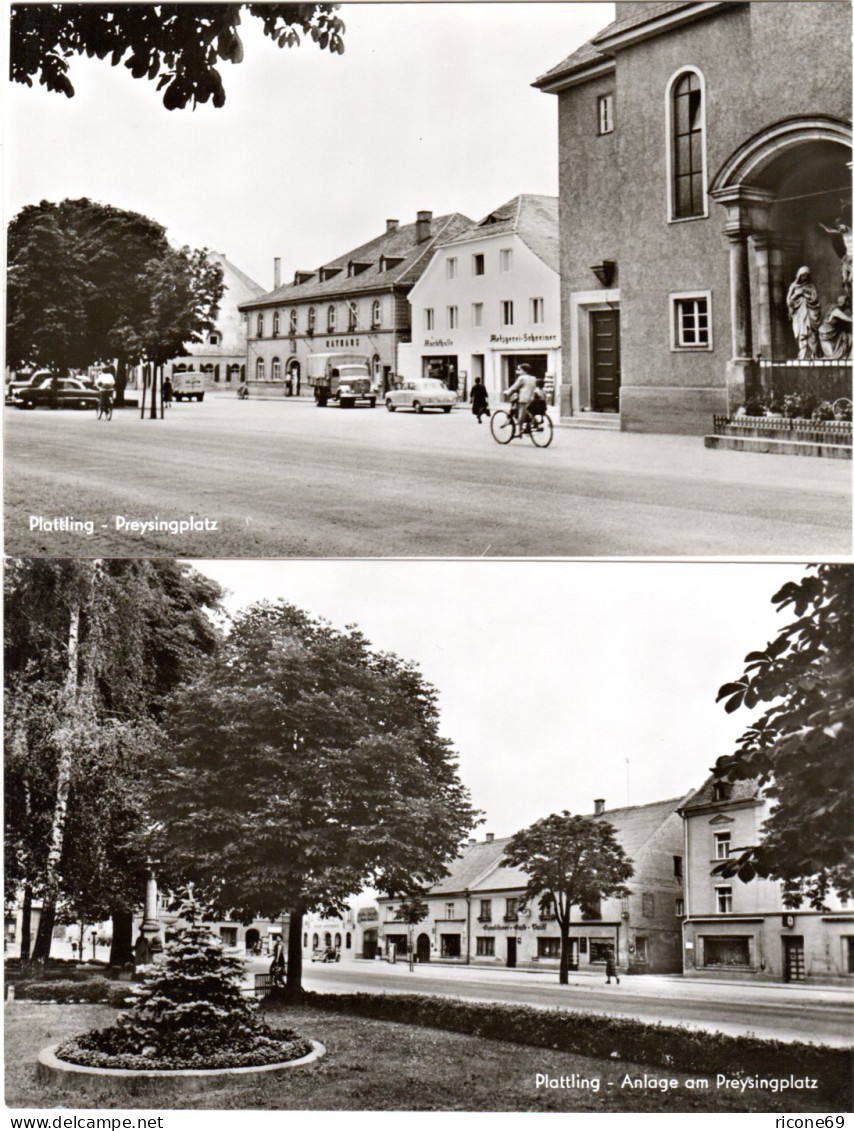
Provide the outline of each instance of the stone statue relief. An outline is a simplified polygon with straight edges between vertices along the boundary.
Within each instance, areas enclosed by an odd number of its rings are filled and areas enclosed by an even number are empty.
[[[852,254],[852,231],[850,226],[842,219],[836,221],[836,226],[832,228],[822,224],[818,224],[824,231],[833,237],[833,246],[841,260],[841,279],[843,288],[850,300],[851,294]]]
[[[851,358],[852,334],[851,300],[847,293],[837,297],[836,301],[826,313],[818,331],[822,354],[825,358],[838,359]]]
[[[802,266],[797,272],[794,282],[790,285],[787,296],[787,306],[798,348],[798,359],[815,359],[823,356],[819,340],[819,327],[821,323],[821,307],[816,287],[806,266]]]

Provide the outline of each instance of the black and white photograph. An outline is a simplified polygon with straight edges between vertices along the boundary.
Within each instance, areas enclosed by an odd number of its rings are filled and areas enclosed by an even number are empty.
[[[854,556],[852,542],[852,6],[845,0],[472,0],[353,3],[106,2],[5,4],[4,181],[4,1098],[8,1131],[214,1131],[239,1118],[248,1131],[281,1131],[282,1122],[446,1118],[470,1126],[561,1113],[623,1130],[725,1114],[777,1129],[842,1128],[854,1102]]]
[[[222,4],[21,4],[12,6],[7,107],[8,318],[5,456],[5,549],[19,555],[263,557],[824,557],[851,553],[851,6],[810,1],[786,3]]]
[[[8,559],[6,573],[7,894],[19,893],[6,909],[6,1103],[14,1108],[647,1113],[850,1112],[853,942],[850,772],[854,571],[849,564],[457,563]]]

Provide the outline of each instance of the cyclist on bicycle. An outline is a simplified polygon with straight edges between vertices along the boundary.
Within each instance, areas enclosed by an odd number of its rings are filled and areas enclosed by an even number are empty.
[[[99,396],[99,415],[111,407],[113,395],[115,388],[115,379],[112,373],[107,370],[103,370],[98,376],[95,383]]]
[[[521,363],[516,370],[516,380],[506,391],[507,399],[515,400],[517,407],[517,425],[521,435],[528,420],[531,402],[535,400],[537,393],[537,380],[531,371],[530,366],[526,363]]]

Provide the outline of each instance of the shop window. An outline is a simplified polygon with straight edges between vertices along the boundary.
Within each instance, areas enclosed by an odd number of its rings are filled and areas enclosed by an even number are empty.
[[[458,262],[456,257],[449,257],[446,261],[446,279],[453,279],[457,277],[457,266]]]
[[[538,937],[537,942],[537,958],[543,958],[552,959],[560,957],[560,937]]]
[[[613,940],[609,938],[591,938],[589,941],[591,963],[605,963],[609,954],[613,949]]]
[[[461,956],[461,938],[460,934],[443,934],[441,937],[441,957],[458,958]]]
[[[494,937],[476,937],[476,955],[479,957],[494,957],[495,953],[495,941]]]
[[[612,92],[598,97],[597,102],[597,109],[598,135],[608,134],[614,131],[614,97]]]
[[[510,272],[513,267],[513,251],[509,248],[500,249],[499,255],[500,271],[503,273]]]
[[[653,918],[655,913],[654,906],[654,893],[643,893],[642,898],[642,917]]]
[[[434,308],[425,308],[424,313],[425,331],[431,331],[434,329]]]
[[[407,935],[403,934],[386,935],[386,942],[387,948],[394,946],[397,955],[404,956],[408,953],[407,944]]]
[[[718,913],[725,914],[732,912],[732,886],[718,886],[715,888],[716,904],[716,909]]]
[[[544,299],[540,297],[531,299],[531,322],[534,324],[542,324],[544,321]]]
[[[694,218],[705,215],[704,154],[704,104],[701,74],[690,69],[676,77],[670,88],[669,103],[671,149],[671,217],[676,220]]]
[[[257,380],[265,380],[265,362],[263,358],[258,358],[256,361],[256,373],[255,375]]]
[[[256,328],[258,338],[262,338],[264,331],[264,317],[263,313],[259,313],[257,317],[257,321]]]
[[[475,253],[472,258],[472,273],[476,276],[481,276],[485,274],[485,257],[483,253]]]
[[[481,327],[483,323],[483,303],[474,303],[472,306],[472,327]]]
[[[711,299],[709,291],[703,293],[671,295],[671,349],[676,350],[711,350],[712,344],[710,311]]]
[[[844,951],[845,971],[849,974],[854,974],[854,936],[845,936],[842,940]]]
[[[220,929],[220,937],[222,942],[225,947],[235,947],[237,944],[237,927],[232,927],[222,926]]]
[[[703,966],[750,966],[750,936],[700,936],[699,940],[702,946]]]
[[[514,319],[513,300],[503,300],[501,303],[501,321],[503,326],[512,326],[514,323]]]
[[[487,922],[492,920],[492,901],[489,899],[481,899],[480,902],[479,920]]]
[[[458,307],[454,305],[447,308],[448,328],[452,330],[457,328],[458,322]]]
[[[714,859],[719,860],[724,860],[729,858],[731,845],[731,831],[725,831],[714,833]]]

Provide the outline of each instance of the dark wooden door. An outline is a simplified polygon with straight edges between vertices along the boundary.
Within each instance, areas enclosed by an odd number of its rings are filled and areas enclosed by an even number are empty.
[[[418,937],[416,950],[417,958],[420,963],[430,962],[430,940],[427,934],[422,933]]]
[[[592,386],[592,407],[595,412],[619,412],[620,368],[619,310],[608,309],[590,312],[590,327]]]
[[[787,937],[783,936],[784,958],[784,981],[789,982],[803,981],[805,977],[804,948],[804,940],[802,936],[795,936]]]
[[[517,941],[515,937],[507,937],[507,966],[513,968],[516,966],[517,950]]]

